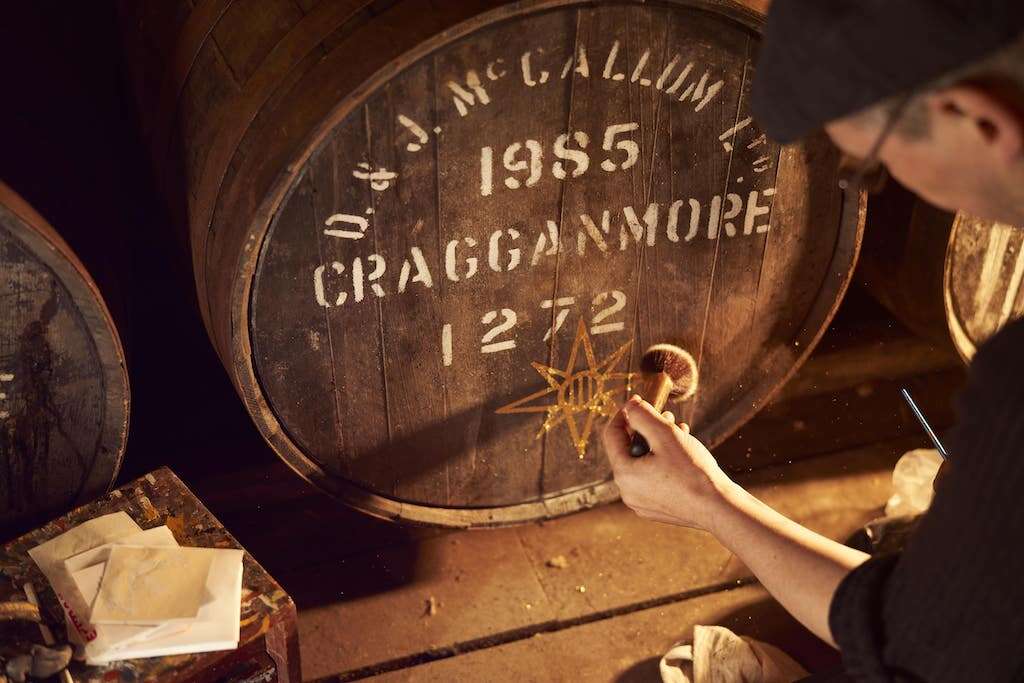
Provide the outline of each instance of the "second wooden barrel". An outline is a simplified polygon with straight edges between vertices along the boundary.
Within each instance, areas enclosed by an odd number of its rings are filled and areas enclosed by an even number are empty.
[[[125,26],[159,174],[189,230],[200,305],[216,348],[263,436],[290,466],[317,485],[372,514],[410,522],[455,526],[499,525],[569,513],[618,496],[597,437],[605,419],[637,384],[639,357],[652,342],[678,343],[693,359],[688,390],[673,408],[712,448],[753,415],[798,366],[824,330],[848,283],[862,232],[863,202],[836,189],[837,155],[823,137],[783,149],[766,139],[750,116],[749,93],[762,16],[743,4],[724,0],[661,2],[485,1],[452,2],[305,0],[199,0],[125,4]]]
[[[889,183],[882,193],[869,198],[863,246],[855,273],[856,282],[864,286],[893,316],[910,330],[940,346],[950,347],[950,340],[943,300],[943,270],[954,214],[935,208],[895,183]]]
[[[123,350],[114,324],[100,294],[82,264],[48,223],[10,188],[0,182],[0,529],[59,513],[104,493],[112,484],[120,468],[128,430],[129,390]]]
[[[1024,316],[1024,228],[975,218],[960,212],[954,220],[946,257],[944,288],[947,320],[954,345],[966,362],[972,358],[978,346],[1008,323]]]

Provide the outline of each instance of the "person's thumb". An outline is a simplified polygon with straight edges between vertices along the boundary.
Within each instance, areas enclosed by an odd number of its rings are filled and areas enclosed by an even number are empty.
[[[639,433],[646,439],[653,452],[664,451],[674,442],[674,424],[660,415],[649,403],[643,400],[632,399],[626,403],[623,411],[630,428]]]

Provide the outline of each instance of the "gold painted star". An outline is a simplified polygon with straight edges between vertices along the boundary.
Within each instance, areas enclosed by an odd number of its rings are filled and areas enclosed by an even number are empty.
[[[586,326],[581,319],[565,370],[553,368],[537,362],[530,363],[549,386],[498,409],[497,414],[530,413],[545,413],[546,417],[538,438],[563,422],[567,424],[573,445],[582,460],[585,454],[595,418],[600,415],[610,416],[617,407],[612,395],[624,389],[629,391],[634,373],[615,371],[633,343],[628,341],[600,362],[596,360]],[[585,369],[576,370],[581,348],[587,364]],[[533,403],[552,395],[555,399],[554,403]],[[577,422],[577,418],[581,413],[585,414],[582,429]]]

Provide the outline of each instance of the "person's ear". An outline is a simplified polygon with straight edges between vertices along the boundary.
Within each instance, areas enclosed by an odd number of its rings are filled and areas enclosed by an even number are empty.
[[[927,101],[933,121],[951,117],[962,119],[971,124],[983,142],[999,159],[1008,164],[1016,162],[1024,153],[1024,115],[990,90],[971,84],[962,83],[932,92]]]

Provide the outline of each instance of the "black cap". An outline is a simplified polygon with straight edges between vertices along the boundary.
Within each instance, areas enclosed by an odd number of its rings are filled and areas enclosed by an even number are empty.
[[[914,89],[1007,46],[1024,31],[1024,0],[774,0],[767,18],[752,94],[753,114],[767,134],[780,142],[789,143],[823,126],[827,122],[846,116],[891,96]]]

